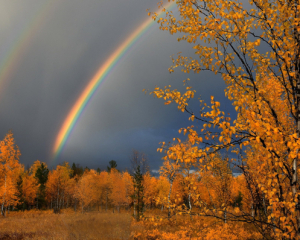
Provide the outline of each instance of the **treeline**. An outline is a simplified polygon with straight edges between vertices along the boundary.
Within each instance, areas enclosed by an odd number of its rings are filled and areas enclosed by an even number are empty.
[[[46,164],[37,160],[29,169],[25,170],[23,165],[19,163],[20,152],[14,142],[13,135],[10,131],[1,142],[0,189],[1,215],[5,216],[7,211],[31,209],[53,209],[55,213],[59,213],[61,209],[72,208],[76,211],[87,211],[93,209],[120,211],[120,208],[132,208],[138,219],[142,216],[145,209],[159,208],[162,210],[167,209],[170,215],[180,208],[180,211],[187,211],[191,214],[194,207],[198,208],[199,197],[208,206],[220,207],[225,202],[227,207],[239,207],[251,211],[251,199],[245,186],[244,176],[234,178],[229,167],[221,160],[215,162],[215,168],[200,176],[198,172],[191,170],[189,166],[176,165],[177,169],[171,168],[165,160],[159,177],[154,177],[147,171],[140,169],[143,164],[139,164],[137,151],[133,153],[132,163],[135,168],[132,174],[116,170],[117,165],[115,161],[110,161],[106,171],[83,168],[73,163],[72,168],[67,161],[50,171]]]

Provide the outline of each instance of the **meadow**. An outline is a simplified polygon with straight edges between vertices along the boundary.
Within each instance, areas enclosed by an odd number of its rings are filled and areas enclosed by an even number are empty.
[[[0,217],[0,240],[53,239],[69,240],[78,239],[106,239],[110,240],[119,239],[141,240],[145,239],[150,240],[163,240],[167,239],[172,240],[181,239],[185,240],[192,239],[214,240],[221,239],[235,240],[242,239],[260,239],[260,235],[249,225],[239,223],[231,224],[233,223],[225,224],[221,221],[214,218],[206,217],[183,215],[177,215],[168,219],[166,210],[162,211],[158,209],[147,210],[140,222],[135,221],[132,216],[132,211],[121,210],[120,213],[109,210],[106,212],[105,210],[84,212],[75,212],[71,209],[65,209],[59,214],[54,214],[52,210],[36,210],[11,212],[5,217]]]
[[[108,239],[112,240],[117,239],[129,239],[131,230],[130,227],[132,218],[129,212],[114,213],[111,211],[95,211],[84,213],[80,213],[67,209],[68,210],[63,210],[61,214],[54,214],[52,210],[40,211],[36,211],[34,210],[22,212],[11,212],[5,217],[0,218],[0,239],[4,240],[47,239],[75,240],[76,239]]]

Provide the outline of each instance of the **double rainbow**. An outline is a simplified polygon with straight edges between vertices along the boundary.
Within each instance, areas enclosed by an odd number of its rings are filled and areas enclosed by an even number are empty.
[[[135,42],[137,42],[141,37],[155,22],[150,18],[149,18],[141,24],[110,56],[106,61],[99,69],[90,81],[81,94],[74,105],[64,121],[56,138],[55,143],[53,149],[53,154],[55,160],[58,157],[66,143],[79,117],[82,113],[86,106],[97,89],[104,80],[108,74]],[[165,10],[171,8],[176,3],[173,1],[171,1],[165,6]],[[161,12],[158,17],[163,13]]]

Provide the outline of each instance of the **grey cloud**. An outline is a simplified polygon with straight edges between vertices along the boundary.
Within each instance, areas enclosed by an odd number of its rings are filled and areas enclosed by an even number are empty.
[[[1,91],[0,102],[0,138],[11,128],[14,132],[16,141],[22,152],[21,162],[27,165],[38,159],[50,164],[52,160],[51,152],[55,138],[65,118],[83,89],[98,69],[110,55],[147,16],[146,8],[156,9],[157,0],[129,0],[97,1],[65,0],[51,2],[49,9],[50,13],[36,30],[23,52],[19,52],[18,59],[13,72]],[[130,154],[133,148],[145,152],[148,156],[151,168],[157,169],[161,163],[162,154],[155,152],[161,141],[167,142],[178,136],[178,129],[188,125],[187,116],[179,112],[175,106],[165,106],[162,101],[142,93],[143,88],[151,90],[157,85],[162,87],[170,84],[177,88],[182,88],[182,80],[189,77],[203,98],[207,100],[211,94],[224,101],[224,83],[213,75],[182,74],[179,70],[170,75],[167,69],[171,64],[170,56],[180,51],[187,55],[192,55],[193,51],[190,44],[176,42],[176,37],[158,29],[158,24],[154,25],[131,49],[114,68],[90,101],[72,132],[60,157],[52,165],[64,161],[75,162],[85,166],[105,168],[111,159],[115,159],[122,170],[128,167]],[[3,41],[0,51],[0,65],[4,60],[4,54],[32,18],[48,0],[8,1],[0,0],[0,36]],[[197,109],[199,105],[196,98],[193,108]],[[228,107],[230,111],[230,104],[227,100]]]

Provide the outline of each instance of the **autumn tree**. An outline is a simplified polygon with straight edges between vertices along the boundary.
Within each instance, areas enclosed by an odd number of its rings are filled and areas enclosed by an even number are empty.
[[[73,207],[76,213],[78,200],[77,196],[76,191],[76,186],[79,180],[79,178],[77,174],[75,177],[69,179],[67,182],[65,190],[66,204],[66,208],[71,207]]]
[[[77,184],[76,191],[75,195],[76,195],[80,202],[81,203],[82,213],[84,212],[84,208],[96,203],[98,199],[97,183],[98,181],[97,175],[98,175],[95,170],[90,170],[92,171],[86,171],[82,177],[80,179]]]
[[[257,0],[249,0],[250,8],[245,6],[244,2],[221,0],[210,0],[206,1],[194,0],[176,1],[180,17],[175,17],[171,11],[166,11],[166,17],[157,19],[157,14],[153,13],[153,18],[159,23],[162,30],[168,30],[171,34],[182,33],[177,40],[189,42],[195,51],[196,58],[185,57],[178,53],[177,58],[173,58],[174,65],[169,69],[172,73],[176,67],[181,67],[182,71],[200,73],[204,71],[209,71],[221,77],[226,85],[225,94],[234,106],[238,117],[233,121],[221,110],[220,103],[212,97],[209,105],[201,101],[203,107],[198,111],[191,108],[190,100],[194,97],[196,91],[189,84],[183,92],[168,86],[162,89],[157,86],[152,93],[159,98],[164,98],[166,104],[176,103],[181,111],[190,114],[190,120],[199,122],[203,126],[199,130],[192,125],[181,130],[188,134],[188,141],[193,145],[197,160],[201,161],[208,156],[224,149],[229,149],[234,153],[238,153],[239,149],[260,152],[253,158],[243,158],[243,164],[237,164],[251,183],[248,188],[254,201],[259,201],[256,205],[262,205],[262,194],[268,204],[266,214],[254,216],[250,213],[245,213],[240,221],[247,221],[253,223],[264,237],[279,238],[296,238],[300,233],[300,209],[298,171],[298,152],[300,144],[300,93],[299,22],[299,1]],[[254,171],[263,173],[259,178],[252,174]],[[238,214],[233,216],[235,221],[239,218]],[[205,167],[212,165],[208,161]]]
[[[47,198],[51,203],[51,208],[53,207],[55,212],[59,212],[65,205],[66,195],[66,188],[68,185],[72,171],[68,163],[64,162],[65,163],[61,165],[57,165],[56,169],[49,172],[48,176],[48,180],[46,184],[46,190]]]
[[[156,204],[161,206],[161,210],[163,210],[165,205],[168,205],[168,200],[167,202],[169,192],[170,190],[170,184],[168,180],[169,179],[163,176],[160,176],[157,181],[157,186],[156,184],[157,192]]]
[[[168,218],[172,217],[171,216],[171,206],[170,199],[172,190],[173,182],[175,178],[179,171],[180,167],[176,155],[171,155],[171,154],[164,157],[164,160],[163,165],[160,169],[160,171],[161,175],[166,177],[169,181],[169,191],[167,199],[168,214]]]
[[[185,202],[187,194],[186,187],[184,183],[185,181],[184,176],[180,175],[177,175],[173,183],[171,197],[170,202],[171,200],[174,205],[175,203],[175,208],[178,207],[182,206]]]
[[[157,195],[157,190],[156,186],[157,182],[156,178],[152,176],[151,175],[149,172],[146,172],[143,177],[144,189],[144,198],[145,206],[149,207],[150,209],[155,206],[155,199]]]
[[[25,199],[23,193],[22,184],[23,186],[23,177],[22,179],[23,172],[21,172],[18,178],[17,183],[17,191],[18,203],[16,207],[16,209],[21,210],[23,210],[24,211],[26,207]]]
[[[101,182],[101,194],[100,198],[101,204],[102,207],[104,203],[105,205],[105,209],[107,212],[109,203],[110,190],[111,192],[110,184],[110,180],[108,172],[104,171],[100,173],[99,181]]]
[[[232,190],[232,185],[233,179],[232,172],[226,159],[223,159],[220,154],[216,154],[214,157],[208,160],[212,163],[212,167],[204,170],[199,174],[203,177],[202,180],[214,195],[212,204],[223,212],[224,222],[227,223],[227,211],[229,206],[233,203]],[[204,180],[207,174],[211,175],[210,176],[209,180]]]
[[[124,182],[125,186],[125,195],[126,199],[124,203],[124,204],[127,208],[132,204],[132,200],[131,195],[132,197],[134,189],[133,182],[133,178],[126,170],[122,175],[122,181]]]
[[[17,183],[20,173],[24,170],[23,166],[19,163],[20,152],[18,147],[15,143],[13,134],[10,130],[4,138],[0,143],[0,188],[1,214],[5,216],[6,210],[9,206],[16,206],[18,202],[17,193],[18,195]]]
[[[112,200],[112,204],[118,209],[118,212],[120,212],[120,207],[125,206],[128,202],[125,182],[123,181],[122,174],[119,172],[114,168],[112,168],[110,174],[111,183],[111,188],[110,199]]]
[[[30,209],[35,206],[36,202],[39,185],[37,180],[33,174],[28,170],[29,171],[25,171],[22,175],[22,192],[24,199],[25,203],[28,207]]]

